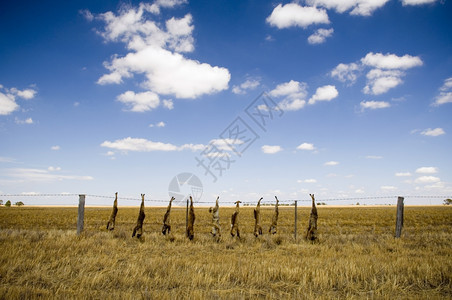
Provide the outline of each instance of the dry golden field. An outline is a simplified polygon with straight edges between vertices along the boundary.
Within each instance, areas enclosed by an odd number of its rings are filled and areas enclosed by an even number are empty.
[[[257,239],[252,235],[254,223],[252,207],[241,208],[240,218],[241,240],[229,237],[230,216],[235,208],[220,208],[222,239],[216,243],[209,234],[211,217],[207,208],[196,208],[195,237],[190,243],[185,237],[185,208],[172,207],[172,236],[161,235],[162,218],[166,208],[147,208],[142,240],[130,237],[138,214],[138,207],[119,207],[115,231],[107,232],[105,228],[112,208],[85,208],[85,232],[80,236],[76,235],[77,208],[35,207],[0,207],[0,299],[67,298],[123,299],[255,299],[311,299],[352,298],[419,299],[450,299],[452,294],[452,207],[405,207],[405,224],[401,239],[393,239],[396,207],[318,207],[319,243],[311,244],[302,239],[308,220],[310,208],[299,208],[298,219],[299,240],[293,238],[294,207],[280,207],[279,233],[271,237],[267,233],[273,210],[269,207],[261,208],[264,235]]]

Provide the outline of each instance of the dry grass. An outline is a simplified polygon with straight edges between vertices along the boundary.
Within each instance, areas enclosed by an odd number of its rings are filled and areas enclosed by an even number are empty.
[[[0,207],[0,299],[59,298],[142,298],[146,299],[207,298],[219,299],[288,298],[421,298],[452,298],[452,207],[405,207],[405,225],[401,239],[394,240],[395,207],[318,208],[319,243],[311,244],[301,239],[296,243],[293,237],[293,208],[280,206],[279,233],[270,237],[267,232],[271,221],[272,208],[261,208],[264,236],[256,239],[252,234],[254,224],[252,208],[241,208],[240,225],[243,236],[240,241],[229,236],[229,221],[234,208],[219,208],[223,237],[218,243],[210,236],[210,216],[206,208],[196,208],[195,239],[191,242],[185,238],[185,208],[172,208],[172,236],[166,237],[161,234],[162,219],[166,208],[146,208],[144,237],[140,240],[130,238],[139,208],[119,208],[114,232],[107,232],[105,228],[112,208],[87,208],[85,214],[85,231],[79,238],[75,233],[77,208],[8,208]],[[298,232],[303,235],[308,222],[309,208],[300,208]]]

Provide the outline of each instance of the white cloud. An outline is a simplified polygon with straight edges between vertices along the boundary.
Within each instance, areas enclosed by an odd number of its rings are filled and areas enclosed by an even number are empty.
[[[104,154],[107,156],[113,156],[116,154],[112,151],[108,151]]]
[[[149,127],[157,127],[161,128],[166,126],[166,124],[162,121],[159,122],[155,124],[150,124]]]
[[[239,85],[238,86],[236,85],[233,86],[232,91],[235,94],[245,94],[247,90],[252,90],[256,88],[260,85],[260,81],[257,79],[247,79],[246,81]]]
[[[311,44],[320,44],[325,42],[328,37],[332,36],[334,29],[332,28],[330,29],[317,29],[313,34],[308,37],[308,43]]]
[[[261,147],[263,153],[270,154],[274,154],[278,152],[282,151],[282,149],[281,147],[276,145],[276,146],[265,145]]]
[[[171,110],[174,108],[174,104],[172,100],[170,99],[166,99],[168,100],[163,100],[163,106],[168,109]]]
[[[16,179],[20,182],[29,181],[50,182],[54,181],[71,180],[79,180],[83,181],[87,180],[91,180],[95,179],[91,176],[66,175],[59,173],[55,174],[50,172],[59,171],[55,169],[50,170],[46,169],[17,168],[6,170],[6,174],[11,177]]]
[[[343,13],[350,10],[350,14],[353,15],[369,16],[377,9],[385,5],[389,0],[307,0],[308,5],[320,6],[324,7],[328,9],[335,9],[339,13]]]
[[[289,3],[284,5],[280,4],[274,8],[270,16],[266,18],[267,23],[280,29],[284,28],[288,28],[294,26],[305,28],[313,24],[330,24],[326,10],[308,6],[307,7],[301,6],[295,3]]]
[[[240,145],[244,143],[245,142],[239,139],[231,139],[227,138],[225,139],[213,139],[208,143],[214,146],[219,150],[231,151],[234,150],[230,147],[232,146],[235,145]]]
[[[348,82],[351,84],[355,83],[358,77],[357,73],[361,70],[361,66],[355,63],[345,64],[341,63],[333,69],[330,74],[334,78],[342,82]]]
[[[421,5],[433,3],[437,1],[438,0],[401,0],[403,5],[405,6],[410,5]]]
[[[426,184],[431,183],[435,183],[440,181],[440,178],[433,176],[421,176],[415,180],[415,183]]]
[[[339,162],[335,161],[327,161],[329,162],[325,162],[324,165],[327,166],[335,166],[339,164]]]
[[[18,124],[32,124],[34,123],[32,119],[33,118],[28,118],[24,120],[21,120],[16,117],[15,119],[15,123]]]
[[[315,179],[307,179],[303,180],[297,180],[298,183],[317,183],[317,180]]]
[[[104,141],[100,146],[104,147],[125,152],[130,151],[142,152],[163,151],[167,152],[172,151],[176,151],[189,150],[196,151],[204,149],[206,145],[198,144],[184,144],[180,146],[177,146],[170,143],[155,142],[148,139],[127,137],[123,139],[119,139],[112,142],[110,141]]]
[[[386,191],[392,191],[397,190],[397,187],[393,186],[381,186],[380,189]]]
[[[57,167],[49,166],[48,169],[48,171],[54,172],[55,171],[61,171],[61,167]]]
[[[15,102],[15,98],[13,95],[9,94],[5,94],[1,92],[0,93],[0,115],[8,115],[10,114],[19,108],[19,105]]]
[[[435,167],[421,167],[417,169],[416,168],[416,173],[427,174],[434,174],[438,172],[438,169]]]
[[[52,150],[57,151],[61,149],[59,145],[54,145],[56,146],[52,146],[51,149]]]
[[[171,8],[182,4],[187,3],[187,0],[156,0],[153,4],[149,6],[149,11],[153,13],[158,14],[160,13],[160,9],[161,7],[166,8]]]
[[[22,91],[15,88],[11,88],[10,91],[19,97],[28,100],[34,98],[37,92],[36,91],[32,89],[28,89],[22,90]]]
[[[448,103],[452,103],[452,77],[445,79],[443,86],[438,90],[440,91],[433,104],[431,105],[436,106],[437,106]]]
[[[445,134],[445,131],[441,128],[437,128],[433,129],[429,128],[421,132],[422,135],[428,136],[432,136],[434,137],[439,136]]]
[[[377,95],[382,94],[386,92],[390,89],[395,87],[403,83],[402,77],[406,74],[404,72],[397,70],[389,70],[373,69],[367,73],[366,78],[367,76],[367,84],[362,91],[366,94],[370,94]]]
[[[362,109],[362,110],[367,109],[373,109],[371,110],[378,109],[387,108],[391,106],[389,102],[381,101],[362,101],[361,103],[360,101],[360,105]]]
[[[313,104],[318,101],[330,101],[338,96],[338,92],[334,85],[326,85],[321,87],[317,88],[316,92],[309,100],[308,104]]]
[[[79,12],[86,20],[90,22],[94,20],[94,16],[89,10],[85,9],[83,10],[79,10]]]
[[[142,112],[149,111],[158,107],[160,103],[159,96],[152,92],[135,93],[132,91],[128,91],[116,97],[118,101],[125,104],[131,109],[128,110],[135,112]]]
[[[300,144],[297,148],[299,150],[306,150],[311,151],[315,150],[315,148],[313,144],[311,143],[304,143]]]
[[[225,68],[214,66],[184,57],[180,52],[190,52],[194,50],[192,33],[194,29],[192,22],[192,17],[189,13],[180,19],[172,18],[166,21],[166,29],[159,28],[160,24],[148,19],[146,12],[158,13],[160,7],[170,7],[182,3],[182,1],[158,1],[152,5],[142,3],[137,7],[128,7],[119,11],[118,16],[111,12],[100,14],[99,18],[106,23],[104,31],[99,33],[108,41],[120,41],[126,44],[129,53],[122,57],[115,55],[109,64],[105,62],[105,66],[110,72],[98,78],[98,84],[119,84],[126,78],[131,78],[136,74],[144,74],[145,80],[141,85],[150,91],[162,95],[173,95],[177,98],[195,98],[207,94],[217,93],[228,88],[230,77],[229,71]]]
[[[411,173],[409,172],[399,172],[395,173],[395,176],[400,177],[410,177],[411,175]]]
[[[419,57],[410,55],[398,56],[394,54],[387,54],[369,52],[365,57],[360,60],[364,65],[380,69],[407,69],[423,65],[422,61]]]
[[[270,91],[270,95],[274,97],[283,97],[284,99],[278,104],[282,110],[290,110],[295,111],[300,109],[304,107],[306,103],[305,99],[307,94],[307,83],[301,83],[297,81],[291,80],[291,81],[277,85],[276,88]]]

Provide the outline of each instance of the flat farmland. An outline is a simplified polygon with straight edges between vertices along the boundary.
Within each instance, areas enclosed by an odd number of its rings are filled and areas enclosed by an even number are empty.
[[[232,238],[229,233],[231,215],[234,211],[234,207],[220,207],[221,239],[216,241],[210,234],[211,218],[207,207],[196,207],[195,238],[190,242],[185,236],[185,208],[173,206],[171,214],[172,233],[168,236],[161,235],[162,222],[166,207],[146,207],[143,238],[131,238],[139,207],[119,207],[115,229],[107,232],[106,227],[111,211],[111,207],[86,207],[85,212],[85,230],[80,236],[76,236],[77,207],[0,207],[0,299],[67,298],[97,298],[153,299],[200,298],[227,299],[314,298],[319,299],[342,298],[403,298],[436,299],[452,298],[452,208],[445,206],[405,207],[404,228],[400,239],[394,239],[396,208],[392,206],[318,207],[318,225],[319,241],[314,244],[303,239],[308,223],[310,207],[298,208],[298,239],[294,240],[294,208],[280,206],[277,235],[268,235],[273,211],[272,207],[261,207],[263,236],[253,237],[254,222],[252,206],[240,208],[239,226],[242,233],[241,239]]]

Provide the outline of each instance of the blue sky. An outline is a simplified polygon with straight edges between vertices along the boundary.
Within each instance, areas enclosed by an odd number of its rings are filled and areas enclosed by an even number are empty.
[[[8,1],[0,5],[0,141],[0,194],[83,193],[137,198],[144,192],[147,199],[168,199],[169,182],[180,173],[193,173],[203,182],[202,202],[214,201],[217,194],[224,203],[258,200],[261,196],[270,203],[276,194],[280,199],[308,199],[309,192],[322,199],[423,195],[452,195],[451,121],[452,101],[452,6],[449,1],[421,0],[313,0],[289,2],[267,1],[206,1],[158,0],[153,2],[81,1],[72,2],[50,1]],[[24,197],[13,198],[29,204],[76,204],[76,197]],[[442,198],[407,198],[407,204],[440,203]],[[361,204],[395,203],[395,198],[362,199]],[[90,198],[87,204],[111,204],[108,198]],[[265,125],[259,126],[259,114],[267,116]],[[359,202],[350,200],[330,204],[345,204]],[[124,199],[123,205],[136,204]],[[203,160],[206,170],[197,162]]]

